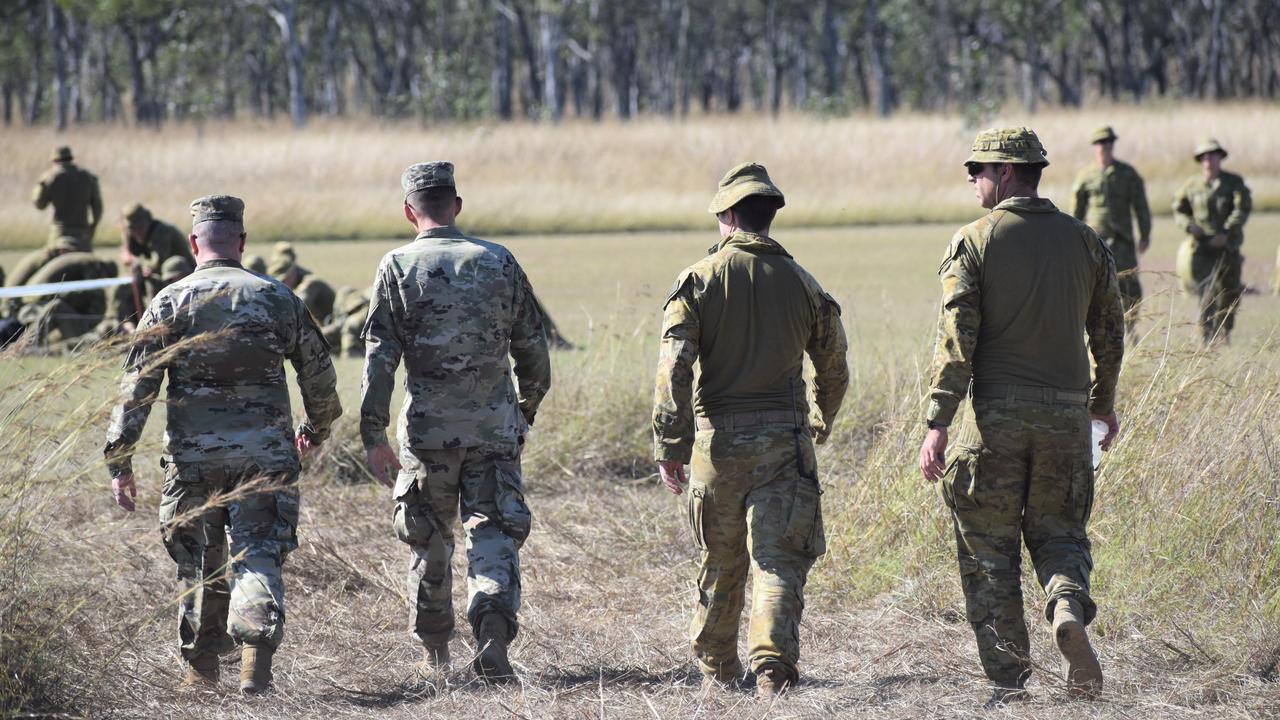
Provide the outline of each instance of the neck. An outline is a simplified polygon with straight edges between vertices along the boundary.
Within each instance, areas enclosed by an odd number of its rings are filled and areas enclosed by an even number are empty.
[[[450,219],[447,221],[438,221],[434,219],[424,217],[420,219],[416,225],[416,230],[420,233],[430,230],[439,228],[450,227],[454,225],[455,219]]]
[[[1205,171],[1204,176],[1206,180],[1213,180],[1220,176],[1220,172],[1219,169],[1214,171]]]

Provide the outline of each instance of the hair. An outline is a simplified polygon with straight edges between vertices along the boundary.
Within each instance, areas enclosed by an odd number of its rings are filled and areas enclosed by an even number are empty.
[[[437,222],[450,218],[457,195],[455,186],[438,186],[415,191],[406,196],[406,201],[418,216],[425,216]]]
[[[193,227],[192,234],[196,236],[196,243],[201,247],[220,254],[237,250],[244,233],[243,223],[225,220],[209,220],[198,224]]]
[[[779,199],[771,196],[757,195],[751,195],[737,202],[732,208],[738,227],[743,230],[750,232],[761,232],[769,228],[779,208]]]
[[[1015,163],[1011,165],[1015,179],[1021,184],[1033,189],[1037,189],[1043,172],[1044,165],[1036,164]]]

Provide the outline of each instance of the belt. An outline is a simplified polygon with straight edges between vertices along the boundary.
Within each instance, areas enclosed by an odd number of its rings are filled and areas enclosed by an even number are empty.
[[[790,411],[763,411],[747,411],[696,417],[696,427],[700,430],[730,430],[769,426],[780,426],[795,427],[797,418],[796,414]]]
[[[982,399],[1001,399],[1015,401],[1026,401],[1087,406],[1089,399],[1089,393],[1085,391],[1062,390],[1046,387],[999,383],[973,383],[971,397]]]

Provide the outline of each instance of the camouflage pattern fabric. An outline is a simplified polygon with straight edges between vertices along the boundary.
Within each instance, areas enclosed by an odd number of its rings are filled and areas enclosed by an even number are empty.
[[[1138,230],[1138,242],[1150,242],[1151,216],[1142,178],[1132,166],[1117,160],[1105,168],[1094,165],[1083,170],[1077,175],[1073,188],[1074,203],[1073,216],[1088,223],[1107,244],[1115,261],[1123,304],[1131,332],[1134,324],[1133,309],[1142,299],[1142,288],[1137,276],[1138,254],[1133,232],[1133,224],[1136,219]]]
[[[178,575],[180,651],[186,660],[229,652],[232,638],[241,643],[279,646],[284,634],[285,612],[282,566],[288,553],[298,547],[299,494],[296,485],[297,471],[269,472],[258,467],[251,459],[233,459],[224,461],[168,462],[159,511],[164,546],[177,565]],[[230,493],[232,499],[210,504],[215,496]]]
[[[165,262],[169,259],[175,257],[185,258],[194,267],[197,263],[190,247],[187,235],[173,225],[157,220],[152,220],[147,227],[143,241],[136,245],[130,243],[129,251],[135,256],[135,261],[151,268],[155,276],[159,276]]]
[[[1241,176],[1222,171],[1213,181],[1199,176],[1188,179],[1175,195],[1173,207],[1176,224],[1188,234],[1179,253],[1190,257],[1178,265],[1183,283],[1200,297],[1200,321],[1205,340],[1211,339],[1220,333],[1229,334],[1233,328],[1236,311],[1244,289],[1241,277],[1243,261],[1241,248],[1244,241],[1243,228],[1252,209],[1251,195]],[[1226,235],[1226,248],[1212,248],[1209,241],[1219,233]],[[1203,232],[1198,236],[1190,234],[1189,229],[1194,224]]]
[[[933,425],[949,426],[962,399],[968,394],[970,382],[1005,383],[1090,392],[1090,409],[1099,415],[1112,412],[1123,353],[1124,318],[1114,263],[1107,249],[1091,228],[1059,211],[1048,199],[1011,198],[998,204],[987,215],[961,229],[951,241],[940,268],[942,296],[926,420]],[[1056,297],[1062,304],[1049,305],[1039,298]],[[1094,360],[1094,380],[1090,382],[1089,352]],[[1049,272],[1054,267],[1068,267],[1071,273]],[[1086,333],[1091,338],[1087,349],[1080,340]]]
[[[940,487],[944,501],[952,513],[961,581],[966,600],[966,614],[976,636],[980,658],[986,675],[999,687],[1021,687],[1030,671],[1028,634],[1021,589],[1021,540],[1025,540],[1039,584],[1045,593],[1045,618],[1051,621],[1056,600],[1070,597],[1080,602],[1088,624],[1096,614],[1096,606],[1090,596],[1091,548],[1086,529],[1094,498],[1094,479],[1091,463],[1090,418],[1085,406],[974,398],[973,415],[965,425],[954,448]]]
[[[406,579],[410,605],[409,630],[424,645],[439,646],[452,637],[454,626],[451,561],[454,550],[453,528],[461,513],[468,565],[467,580],[468,620],[477,632],[481,618],[488,613],[499,613],[508,620],[509,642],[516,636],[521,584],[518,550],[530,532],[531,514],[523,496],[519,443],[500,443],[468,448],[433,450],[404,449],[401,453],[402,468],[396,482],[393,522],[396,536],[411,548]]]
[[[454,165],[446,161],[434,161],[411,165],[402,173],[401,182],[405,197],[415,192],[435,187],[456,187]]]
[[[157,295],[139,322],[121,385],[122,400],[111,416],[106,453],[113,475],[132,471],[131,456],[166,372],[168,377],[166,456],[179,462],[227,461],[247,458],[263,471],[292,471],[298,467],[283,360],[288,359],[295,369],[306,417],[297,430],[322,443],[328,436],[331,423],[342,413],[335,390],[336,375],[322,336],[301,302],[281,283],[249,273],[232,260],[216,260],[201,264],[193,274],[165,288]]]
[[[103,206],[97,177],[71,162],[56,162],[39,180],[32,193],[32,201],[37,209],[42,210],[52,204],[54,212],[48,238],[51,244],[63,236],[75,237],[81,244],[77,249],[84,252],[91,252],[93,236],[97,225],[102,218]]]
[[[336,293],[332,286],[312,273],[307,273],[294,289],[294,293],[301,299],[317,323],[325,323],[333,315]]]
[[[988,128],[977,133],[971,147],[971,154],[962,164],[977,163],[1000,163],[1049,165],[1047,153],[1035,132],[1028,127],[1012,127],[1008,128]]]
[[[465,235],[452,225],[420,232],[414,242],[386,254],[376,274],[370,308],[361,335],[367,351],[362,383],[361,434],[366,449],[385,444],[395,372],[403,358],[407,371],[405,403],[398,422],[398,436],[402,447],[427,450],[512,443],[525,433],[550,385],[551,368],[545,335],[527,278],[510,251],[499,245]],[[512,386],[510,357],[513,361],[519,390]]]
[[[742,675],[737,649],[740,618],[744,605],[748,569],[752,578],[752,599],[747,645],[750,671],[754,672],[767,662],[780,663],[795,681],[800,654],[799,633],[807,575],[815,559],[826,551],[814,450],[807,432],[787,423],[753,428],[699,431],[694,449],[688,499],[689,521],[700,556],[697,605],[688,630],[701,673],[726,683]]]

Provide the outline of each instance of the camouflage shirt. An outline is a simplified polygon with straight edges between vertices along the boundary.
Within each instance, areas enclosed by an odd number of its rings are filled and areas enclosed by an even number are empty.
[[[370,307],[361,335],[365,348],[360,429],[366,449],[385,443],[395,373],[402,359],[407,369],[406,394],[399,421],[398,436],[402,446],[425,450],[477,446],[489,443],[515,442],[526,431],[551,383],[550,359],[541,319],[527,278],[513,255],[501,245],[464,235],[454,226],[423,230],[413,242],[390,252],[382,260],[375,277]],[[518,393],[512,382],[512,358],[519,387]]]
[[[762,235],[738,231],[708,250],[710,255],[681,273],[665,304],[653,415],[656,460],[690,461],[694,436],[695,417],[757,410],[795,413],[801,422],[807,420],[821,442],[827,436],[848,387],[847,342],[840,317],[840,307],[776,241]],[[816,413],[809,415],[802,372],[805,352],[813,363]],[[695,400],[693,390],[695,360],[700,365]]]
[[[1243,243],[1243,227],[1252,209],[1250,192],[1242,177],[1233,173],[1221,172],[1215,180],[1207,180],[1200,176],[1190,177],[1176,193],[1173,206],[1176,225],[1185,231],[1194,223],[1204,232],[1203,240],[1207,241],[1220,233],[1226,233],[1228,247],[1238,249]]]
[[[323,338],[300,300],[279,282],[250,273],[232,260],[215,260],[199,265],[194,273],[160,291],[141,318],[126,364],[121,387],[121,400],[112,413],[105,451],[113,475],[131,471],[131,456],[167,372],[168,378],[165,452],[172,459],[185,462],[249,457],[263,470],[289,470],[298,468],[284,360],[294,365],[306,416],[297,431],[320,443],[327,438],[333,421],[342,413],[336,390],[336,375]]]
[[[1116,272],[1110,252],[1091,228],[1058,211],[1048,199],[1012,198],[999,203],[989,214],[961,229],[951,241],[939,271],[943,287],[926,420],[934,425],[949,426],[972,382],[1024,385],[1063,390],[1090,391],[1089,408],[1098,415],[1112,412],[1123,352],[1124,322]],[[1091,384],[1088,356],[1093,355],[1094,376]]]
[[[312,273],[307,273],[294,289],[294,293],[303,300],[304,304],[318,323],[324,323],[329,320],[333,313],[336,293],[332,286]]]
[[[1075,201],[1073,215],[1091,226],[1101,237],[1123,242],[1133,243],[1133,220],[1137,222],[1139,240],[1149,240],[1151,231],[1151,217],[1143,180],[1136,170],[1129,164],[1117,161],[1104,168],[1094,164],[1077,174],[1073,189]]]
[[[33,191],[32,199],[36,208],[42,210],[52,203],[54,210],[53,223],[56,234],[75,234],[94,229],[102,217],[102,200],[97,177],[73,163],[58,163],[41,177]]]

